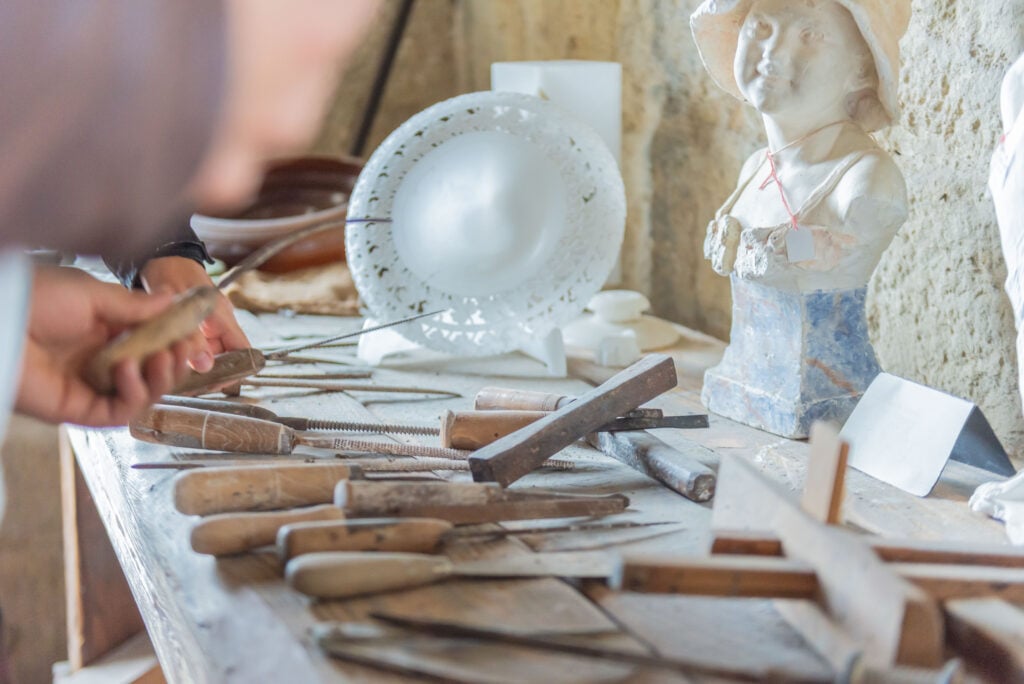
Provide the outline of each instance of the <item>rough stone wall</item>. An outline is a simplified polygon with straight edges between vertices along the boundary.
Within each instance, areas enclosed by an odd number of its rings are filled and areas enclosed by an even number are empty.
[[[1014,0],[969,3],[952,0],[914,0],[911,26],[901,43],[904,60],[900,86],[902,114],[900,123],[879,138],[893,152],[907,180],[911,203],[910,217],[884,256],[870,285],[868,313],[880,361],[886,370],[977,401],[1007,448],[1018,457],[1024,456],[1024,433],[1017,379],[1012,311],[1002,289],[1006,275],[992,202],[986,187],[990,157],[1000,135],[998,92],[1004,72],[1024,47],[1024,3]]]
[[[688,18],[699,0],[425,0],[419,3],[393,74],[401,86],[389,87],[372,145],[413,112],[450,95],[488,88],[490,62],[533,59],[588,59],[620,61],[623,65],[623,167],[629,210],[623,258],[624,285],[648,293],[657,314],[726,339],[731,316],[728,281],[714,274],[700,255],[706,224],[734,187],[742,161],[763,142],[761,126],[753,110],[719,91],[705,75],[689,32]],[[903,44],[906,66],[901,79],[902,121],[879,138],[906,174],[912,202],[911,216],[883,260],[871,284],[868,309],[876,347],[884,369],[979,402],[1008,449],[1024,457],[1024,427],[1018,395],[1011,312],[1001,289],[1005,274],[986,182],[989,154],[998,136],[997,92],[1003,71],[1024,48],[1024,4],[1017,0],[966,3],[955,0],[914,0],[912,24]]]
[[[388,78],[377,115],[374,119],[363,156],[368,157],[389,133],[414,114],[433,103],[459,94],[454,66],[453,13],[453,0],[426,0],[414,4]],[[396,0],[384,3],[379,19],[357,53],[351,65],[343,75],[332,107],[326,116],[319,136],[313,147],[313,152],[327,154],[346,154],[350,152],[364,114],[377,71],[400,6]]]

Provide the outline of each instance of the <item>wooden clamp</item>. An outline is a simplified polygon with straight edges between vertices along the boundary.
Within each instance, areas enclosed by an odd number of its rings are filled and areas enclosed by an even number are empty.
[[[770,564],[773,573],[783,573],[794,582],[811,580],[801,568],[813,569],[818,587],[807,585],[801,589],[818,594],[821,607],[811,602],[778,602],[777,607],[821,652],[835,655],[828,660],[835,666],[861,651],[871,664],[934,667],[943,662],[944,621],[937,602],[879,558],[864,539],[846,530],[821,523],[803,510],[780,486],[761,475],[754,467],[736,458],[724,458],[719,473],[718,489],[711,527],[733,529],[755,525],[760,529],[768,529],[778,537],[791,563]],[[664,562],[627,558],[620,573],[622,586],[638,590],[644,589],[641,572],[651,573]],[[649,575],[664,587],[669,582],[662,571]]]
[[[644,358],[614,376],[604,383],[544,417],[476,451],[469,457],[470,469],[476,482],[497,482],[503,486],[508,486],[541,465],[547,458],[616,417],[625,413],[669,390],[677,384],[676,370],[672,358],[662,354],[654,354]]]

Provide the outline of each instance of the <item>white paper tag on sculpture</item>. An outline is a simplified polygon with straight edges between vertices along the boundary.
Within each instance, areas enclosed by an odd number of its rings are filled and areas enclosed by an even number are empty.
[[[798,262],[813,259],[815,255],[814,241],[811,229],[805,228],[803,229],[791,229],[786,232],[786,240],[787,254],[789,262]]]

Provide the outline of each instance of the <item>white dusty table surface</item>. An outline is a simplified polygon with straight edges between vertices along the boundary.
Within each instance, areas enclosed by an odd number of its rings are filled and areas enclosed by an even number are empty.
[[[769,601],[618,594],[592,587],[587,591],[560,579],[460,580],[363,599],[315,603],[288,588],[281,578],[281,564],[270,550],[220,559],[196,554],[189,548],[189,532],[196,519],[176,512],[171,495],[175,470],[131,470],[131,463],[202,458],[195,453],[136,441],[125,430],[72,429],[71,443],[137,601],[168,682],[256,682],[406,681],[409,676],[330,659],[313,643],[308,630],[320,620],[359,620],[376,611],[512,630],[591,635],[591,642],[656,652],[711,665],[729,665],[759,677],[780,670],[811,678],[827,676],[826,666],[778,616]],[[462,399],[356,393],[313,394],[306,390],[267,388],[243,392],[282,415],[434,424],[445,409],[471,409],[474,392],[491,384],[577,395],[613,373],[579,358],[570,363],[570,379],[547,378],[540,364],[519,354],[459,361],[424,352],[375,370],[372,382],[440,388],[462,393]],[[576,471],[533,473],[513,485],[517,490],[540,486],[569,492],[622,493],[631,497],[629,510],[601,521],[674,522],[660,527],[544,535],[477,542],[462,540],[445,548],[452,559],[499,558],[538,551],[606,548],[611,551],[699,554],[707,552],[710,505],[696,504],[592,449],[573,446],[561,454],[578,462]],[[931,497],[921,500],[851,470],[844,515],[851,526],[886,536],[1005,543],[1001,526],[971,514],[964,505],[978,479],[974,472],[949,470]],[[407,657],[486,682],[509,676],[529,681],[691,681],[678,674],[586,658],[548,654],[515,646],[463,642],[436,649],[420,638],[401,647],[381,648],[379,656],[396,662]],[[692,439],[720,453],[738,454],[796,492],[802,485],[808,445],[785,440],[712,416],[710,430],[661,430],[656,434],[665,441]],[[722,343],[690,332],[670,352],[678,361],[680,387],[651,403],[669,413],[703,412],[699,399],[700,374],[721,355]],[[281,346],[360,327],[359,319],[245,315],[242,321],[257,347]],[[291,458],[334,459],[332,452],[301,447]],[[354,348],[316,351],[315,355],[354,360]],[[409,443],[428,438],[395,437]],[[468,479],[468,474],[447,475],[451,479]],[[304,373],[310,367],[285,366]]]

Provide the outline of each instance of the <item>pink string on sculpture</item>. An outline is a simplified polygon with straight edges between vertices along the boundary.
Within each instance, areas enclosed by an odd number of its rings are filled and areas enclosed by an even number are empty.
[[[797,217],[792,210],[787,200],[781,180],[778,175],[774,158],[772,152],[766,153],[770,168],[770,172],[769,176],[762,184],[759,189],[763,191],[770,181],[774,180],[778,188],[783,206],[790,219],[793,230],[799,230]]]

